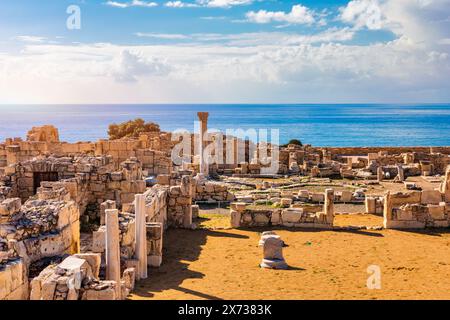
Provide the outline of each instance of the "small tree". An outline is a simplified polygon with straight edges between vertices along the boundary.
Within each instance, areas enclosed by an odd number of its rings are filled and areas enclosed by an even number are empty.
[[[294,145],[303,146],[302,142],[300,140],[296,139],[292,139],[286,144],[281,146],[284,147],[288,147],[288,145],[292,144]]]
[[[136,118],[138,119],[128,121],[118,124],[113,124],[109,125],[108,134],[110,139],[112,140],[124,138],[138,138],[141,133],[150,132],[159,132],[160,128],[158,124],[150,122],[146,123],[142,118]]]
[[[302,142],[300,140],[296,139],[292,139],[288,142],[288,146],[290,144],[301,146],[302,146]]]

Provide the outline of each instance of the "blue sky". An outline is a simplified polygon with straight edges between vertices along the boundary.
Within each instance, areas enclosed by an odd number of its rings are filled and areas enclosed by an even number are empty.
[[[97,0],[88,1],[60,0],[56,1],[52,0],[37,1],[33,0],[3,0],[0,15],[1,27],[0,34],[4,40],[11,40],[18,36],[27,35],[39,37],[58,38],[60,43],[81,42],[112,42],[118,44],[134,44],[163,43],[155,38],[151,40],[139,37],[135,33],[185,34],[202,33],[215,33],[226,34],[258,32],[270,32],[281,29],[285,32],[308,34],[327,29],[332,26],[341,27],[349,26],[337,19],[340,8],[349,2],[345,0],[331,0],[327,1],[307,0],[301,2],[285,0],[254,1],[241,5],[231,5],[227,7],[213,7],[175,8],[165,6],[169,1],[154,0],[143,2],[158,4],[153,7],[133,6],[122,8],[112,5],[114,3],[127,5],[133,1],[113,1]],[[321,13],[327,11],[327,25],[291,24],[279,22],[266,23],[262,24],[246,22],[246,14],[250,11],[256,12],[260,10],[289,12],[293,6],[299,4]],[[75,32],[64,27],[67,18],[66,9],[71,4],[77,4],[82,11],[82,30]],[[368,43],[393,39],[394,35],[390,31],[382,30],[362,31],[355,43]],[[182,2],[196,4],[196,0]]]
[[[299,1],[255,0],[188,0],[184,1],[104,0],[3,0],[0,6],[0,66],[4,71],[0,77],[0,103],[156,103],[163,102],[210,103],[218,102],[266,103],[289,102],[293,103],[372,102],[449,102],[450,0],[307,0]],[[67,9],[71,4],[80,8],[81,30],[70,30],[66,27]]]

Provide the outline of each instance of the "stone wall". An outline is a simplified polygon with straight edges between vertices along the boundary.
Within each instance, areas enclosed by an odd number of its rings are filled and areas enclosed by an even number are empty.
[[[192,225],[192,178],[189,176],[183,176],[181,180],[181,185],[177,186],[170,186],[168,196],[167,222],[169,227],[173,227],[190,228]]]
[[[384,200],[384,227],[396,229],[419,229],[427,227],[446,227],[450,226],[450,203],[444,201],[444,194],[437,190],[425,190],[423,191],[416,191],[404,193],[386,193]]]
[[[228,191],[227,185],[217,182],[207,181],[203,181],[199,179],[194,179],[193,196],[194,201],[205,202],[230,202],[235,200],[235,195]]]
[[[282,209],[264,210],[248,209],[245,203],[233,203],[230,210],[231,222],[232,227],[236,228],[243,227],[255,227],[278,226],[290,227],[327,229],[333,227],[334,215],[334,211],[333,204],[334,194],[333,190],[329,189],[325,192],[325,202],[323,207],[323,211],[318,212],[309,206]]]
[[[120,205],[134,201],[134,194],[143,193],[146,187],[142,175],[140,162],[134,158],[122,162],[119,170],[115,170],[113,162],[110,156],[101,156],[97,157],[87,156],[78,156],[74,157],[47,157],[30,160],[7,167],[5,174],[1,179],[3,184],[11,188],[11,195],[25,200],[34,195],[37,187],[36,174],[41,179],[53,179],[59,181],[43,181],[40,186],[44,188],[63,187],[68,190],[72,200],[76,202],[83,215],[88,204],[98,205],[107,200],[114,200]],[[94,219],[100,218],[94,215]]]
[[[427,146],[419,147],[392,147],[386,146],[384,147],[325,147],[319,149],[324,149],[333,154],[331,155],[349,155],[347,156],[356,155],[366,155],[370,153],[386,152],[389,154],[396,154],[417,152],[426,153],[430,153],[431,151],[434,153],[440,153],[450,155],[450,146],[436,147],[425,147]]]
[[[0,300],[24,300],[28,299],[29,286],[27,272],[27,268],[25,264],[22,259],[18,258],[17,259],[8,261],[9,262],[3,265],[0,264]]]
[[[170,133],[156,132],[144,134],[138,139],[104,140],[100,140],[97,142],[80,142],[74,143],[60,142],[59,137],[58,130],[52,126],[45,126],[41,127],[35,127],[28,132],[27,141],[24,141],[20,138],[7,138],[4,143],[0,144],[0,168],[9,165],[30,160],[35,157],[53,155],[59,157],[65,157],[79,155],[85,155],[98,156],[109,155],[116,170],[120,168],[120,164],[127,159],[134,157],[140,161],[143,169],[149,174],[159,174],[170,173],[172,169],[172,163],[170,157],[170,150],[173,144],[170,140]]]

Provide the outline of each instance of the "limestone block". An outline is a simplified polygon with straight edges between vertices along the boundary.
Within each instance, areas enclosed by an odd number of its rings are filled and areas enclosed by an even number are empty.
[[[0,216],[9,216],[16,213],[20,210],[21,206],[21,202],[20,198],[10,198],[5,200],[0,203]]]
[[[56,288],[57,282],[56,277],[56,273],[43,281],[41,288],[41,300],[54,300],[54,296]]]
[[[343,190],[341,194],[341,201],[344,202],[350,202],[352,201],[353,193],[351,191],[347,190]]]
[[[122,278],[122,282],[124,282],[124,286],[131,291],[134,290],[136,277],[136,270],[133,268],[128,268],[124,270]]]
[[[269,224],[270,218],[264,213],[256,213],[254,216],[254,222],[259,226],[264,226]]]
[[[424,190],[423,192],[422,190],[421,203],[424,204],[439,204],[441,201],[442,203],[442,194],[437,190]]]
[[[179,205],[191,205],[192,201],[190,197],[181,197],[181,196],[176,198],[176,203]]]
[[[400,206],[406,204],[416,204],[421,202],[421,198],[422,192],[418,191],[414,191],[405,193],[399,192],[390,194],[390,204],[393,206]]]
[[[89,265],[91,269],[93,276],[97,279],[99,278],[99,274],[101,262],[101,254],[95,253],[78,253],[80,254],[75,254],[74,257],[77,258],[85,260]]]
[[[205,192],[208,193],[214,193],[214,184],[210,183],[206,183],[205,186]]]
[[[278,211],[273,211],[271,217],[271,221],[270,219],[271,224],[275,226],[275,225],[279,225],[281,221],[281,216],[280,211],[276,210]]]
[[[199,206],[197,205],[193,205],[191,206],[192,208],[192,217],[193,219],[197,219],[199,216]]]
[[[234,228],[239,228],[241,223],[241,217],[242,213],[238,211],[232,210],[230,214],[231,218],[231,227]]]
[[[397,220],[402,221],[410,221],[414,219],[413,216],[412,211],[410,207],[406,207],[408,208],[400,209],[396,210],[396,214]]]
[[[151,267],[160,267],[162,263],[162,256],[158,255],[152,255],[148,256],[148,266]]]
[[[241,221],[246,224],[247,224],[247,225],[252,223],[253,221],[253,217],[251,213],[249,212],[244,212],[246,213],[241,213],[242,217]]]
[[[157,184],[164,185],[170,185],[170,175],[166,174],[161,174],[157,176],[156,180]]]
[[[92,249],[91,247],[92,252],[97,253],[103,253],[105,250],[106,228],[101,226],[98,230],[93,232]]]
[[[183,227],[186,228],[191,228],[192,226],[192,208],[190,205],[183,207]]]
[[[67,273],[71,274],[75,274],[77,272],[81,272],[82,278],[89,277],[87,278],[92,278],[94,274],[89,263],[84,259],[79,258],[74,256],[69,256],[60,263],[57,267],[57,274],[59,269],[64,269]]]
[[[107,288],[107,289],[96,291],[98,290],[89,290],[85,291],[85,297],[82,299],[89,300],[116,300],[116,292],[114,288]]]
[[[325,198],[323,193],[314,193],[312,194],[311,195],[311,201],[316,202],[324,202]]]
[[[299,190],[298,194],[298,198],[300,198],[300,200],[308,200],[309,198],[309,191],[307,190]]]
[[[291,205],[293,201],[292,200],[291,198],[281,198],[280,202],[282,206],[287,207]]]
[[[24,263],[22,259],[17,260],[8,262],[0,271],[0,300],[7,299],[12,299],[12,295],[15,296],[21,296],[24,294],[22,286],[26,283],[28,288],[28,280],[26,275]]]
[[[366,197],[365,201],[365,205],[366,213],[369,214],[376,214],[376,198],[372,197]]]
[[[170,187],[170,195],[173,196],[177,196],[181,194],[181,187],[179,186],[174,186]]]
[[[292,199],[293,195],[293,192],[291,191],[282,191],[280,195],[283,198],[288,198]]]
[[[242,202],[235,202],[231,204],[231,209],[236,211],[241,212],[245,211],[247,204]]]
[[[434,205],[430,204],[428,205],[427,206],[428,212],[429,214],[433,220],[444,220],[445,218],[445,204],[444,206],[440,205]]]
[[[303,210],[299,209],[291,208],[292,209],[287,209],[282,211],[281,214],[281,219],[283,224],[288,223],[295,223],[299,222],[302,216]]]

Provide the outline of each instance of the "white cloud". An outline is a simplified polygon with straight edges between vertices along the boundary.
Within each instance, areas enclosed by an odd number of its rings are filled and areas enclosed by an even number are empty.
[[[205,6],[215,8],[213,7],[222,8],[229,8],[233,6],[248,5],[253,3],[253,0],[198,0],[198,3]]]
[[[27,42],[19,53],[0,53],[0,102],[33,103],[130,103],[170,102],[174,103],[253,102],[292,103],[381,102],[448,102],[450,98],[450,55],[449,0],[379,0],[383,29],[391,30],[397,38],[390,42],[358,45],[349,42],[361,28],[368,28],[359,19],[362,14],[354,15],[347,28],[330,28],[307,35],[284,32],[225,34],[204,33],[192,34],[173,34],[141,33],[137,36],[166,40],[165,45],[148,45],[132,46],[108,44],[87,44],[69,45]]]
[[[165,3],[166,8],[167,7],[178,8],[186,8],[199,7],[199,5],[195,3],[191,3],[179,1],[169,1]]]
[[[272,11],[260,10],[256,12],[255,11],[251,11],[246,14],[246,18],[251,22],[263,24],[273,22],[280,22],[292,24],[311,24],[315,22],[314,13],[308,8],[299,4],[293,6],[290,12],[276,11],[277,12]]]
[[[151,57],[145,57],[137,53],[130,52],[129,50],[123,50],[113,63],[115,66],[112,73],[113,77],[118,81],[123,82],[136,82],[138,76],[163,76],[168,74],[171,68],[163,61],[157,58]]]
[[[358,28],[366,27],[371,30],[376,30],[381,29],[382,25],[382,15],[380,6],[378,0],[353,0],[348,3],[346,7],[341,8],[341,15],[340,17],[343,22],[352,24]]]
[[[234,46],[241,47],[259,45],[283,45],[312,44],[334,42],[345,42],[353,39],[355,31],[348,27],[339,29],[334,27],[318,33],[310,35],[305,35],[293,33],[273,32],[264,32],[242,33],[230,34],[208,33],[182,34],[169,34],[147,33],[139,32],[135,35],[143,38],[170,40],[174,44],[181,41],[185,45],[187,40],[197,43],[216,43],[222,45]]]
[[[154,7],[158,6],[158,3],[154,2],[145,1],[137,0],[133,0],[130,2],[124,2],[112,1],[108,1],[104,4],[114,7],[122,8],[135,7]]]
[[[137,35],[135,36],[141,37],[154,38],[158,39],[173,40],[182,40],[189,39],[189,37],[185,35],[181,34],[170,34],[150,33],[145,33],[139,32],[135,34]]]
[[[22,35],[23,36],[19,36],[15,37],[15,39],[23,42],[38,43],[42,43],[47,40],[47,38],[38,36],[34,36]]]
[[[178,1],[169,1],[165,3],[165,7],[180,8],[189,8],[198,7],[221,8],[230,8],[234,6],[248,5],[253,3],[254,0],[198,0],[195,2],[188,2],[182,1],[176,0]]]

